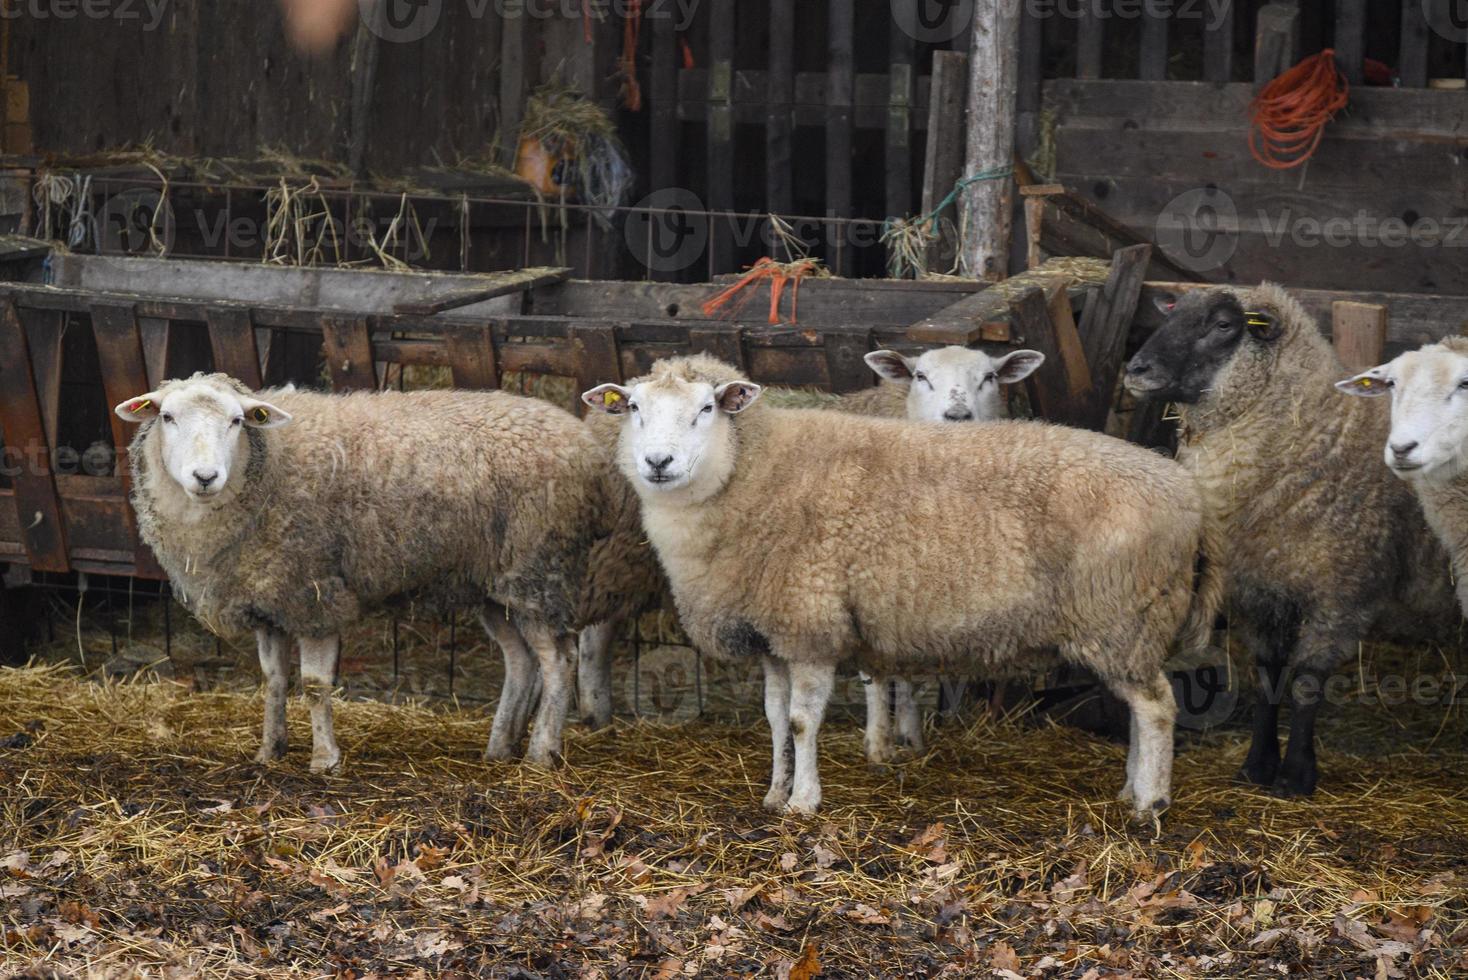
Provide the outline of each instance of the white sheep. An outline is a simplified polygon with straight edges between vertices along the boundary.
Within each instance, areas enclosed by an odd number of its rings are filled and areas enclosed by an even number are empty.
[[[1390,428],[1382,449],[1386,466],[1412,488],[1422,505],[1427,521],[1451,558],[1460,609],[1468,615],[1468,338],[1448,337],[1441,342],[1402,354],[1393,360],[1335,385],[1344,393],[1366,397],[1391,396]]]
[[[1175,639],[1196,643],[1210,629],[1222,587],[1215,540],[1192,481],[1176,464],[1142,448],[1091,432],[1015,420],[970,426],[927,425],[917,439],[912,423],[760,405],[761,389],[718,360],[700,356],[668,359],[628,386],[603,385],[582,394],[587,405],[623,419],[617,461],[641,497],[644,526],[668,576],[684,628],[699,648],[715,656],[763,659],[766,706],[774,752],[767,807],[813,813],[821,799],[815,743],[839,662],[851,657],[875,674],[899,673],[914,656],[988,671],[1044,646],[1094,670],[1132,709],[1133,734],[1122,796],[1146,817],[1168,806],[1175,702],[1162,666]],[[793,735],[794,774],[786,754]]]
[[[392,392],[331,395],[285,390],[252,393],[225,375],[196,375],[127,400],[114,409],[125,420],[142,423],[130,449],[139,532],[166,570],[182,603],[215,633],[255,633],[266,686],[265,724],[258,762],[284,755],[288,649],[293,637],[300,642],[302,683],[312,697],[313,770],[333,770],[342,759],[332,728],[331,703],[341,632],[367,612],[400,601],[480,610],[484,626],[504,649],[507,678],[486,755],[511,756],[528,722],[538,672],[544,687],[526,759],[544,766],[557,758],[572,688],[574,630],[619,614],[628,598],[618,592],[650,558],[637,523],[635,499],[612,470],[604,441],[569,413],[537,400],[496,392]]]

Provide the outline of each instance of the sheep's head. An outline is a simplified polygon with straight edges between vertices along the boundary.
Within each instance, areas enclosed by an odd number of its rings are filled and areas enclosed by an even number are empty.
[[[168,382],[157,390],[128,399],[113,409],[120,418],[132,422],[154,422],[162,461],[168,474],[192,500],[206,500],[220,494],[230,483],[231,473],[243,470],[246,428],[271,428],[291,422],[291,416],[275,406],[250,396],[242,385],[222,375],[197,375],[186,380]]]
[[[699,368],[718,363],[705,359],[676,358],[658,364],[651,375],[624,386],[605,383],[582,394],[583,401],[592,409],[623,418],[618,454],[619,465],[640,493],[678,496],[691,502],[702,501],[720,489],[732,473],[737,448],[731,417],[752,405],[762,390],[760,386],[744,380],[724,380]],[[735,374],[731,367],[721,378]]]
[[[907,418],[922,421],[985,421],[1000,418],[1005,414],[1000,385],[1019,382],[1043,364],[1044,355],[1034,350],[1017,350],[995,359],[982,351],[956,346],[928,350],[914,359],[889,350],[874,351],[865,356],[865,362],[877,373],[888,380],[908,386]]]
[[[1403,478],[1448,481],[1468,470],[1468,378],[1468,341],[1453,340],[1400,355],[1394,360],[1337,383],[1336,388],[1348,394],[1371,398],[1391,394],[1391,429],[1384,451],[1385,464]]]
[[[1191,404],[1202,402],[1209,393],[1223,388],[1223,375],[1243,352],[1262,352],[1279,340],[1283,330],[1278,313],[1268,309],[1246,309],[1238,295],[1229,289],[1211,289],[1188,293],[1179,298],[1166,295],[1156,301],[1166,318],[1126,366],[1125,387],[1139,398]]]

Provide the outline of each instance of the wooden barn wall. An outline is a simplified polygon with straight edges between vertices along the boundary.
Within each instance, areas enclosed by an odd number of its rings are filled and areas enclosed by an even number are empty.
[[[1057,80],[1045,83],[1045,104],[1055,115],[1054,141],[1059,181],[1080,190],[1123,223],[1166,244],[1165,223],[1198,215],[1194,249],[1200,259],[1209,247],[1199,206],[1222,215],[1237,214],[1238,234],[1216,278],[1246,282],[1267,278],[1320,288],[1413,292],[1462,291],[1468,256],[1468,103],[1462,92],[1376,88],[1353,89],[1350,110],[1330,124],[1315,156],[1301,169],[1272,171],[1253,160],[1248,144],[1250,84]],[[1419,240],[1384,244],[1379,231],[1415,227]],[[1325,241],[1328,220],[1335,222],[1336,241]]]
[[[112,6],[138,16],[35,18],[22,12],[11,21],[11,68],[30,85],[34,142],[38,153],[82,154],[145,143],[167,153],[193,157],[253,156],[272,148],[300,157],[346,162],[351,135],[352,39],[349,35],[323,56],[302,55],[288,45],[275,0],[163,0],[157,27],[144,0]],[[443,2],[436,26],[419,41],[377,42],[378,56],[367,123],[366,170],[387,174],[486,156],[508,114],[516,127],[523,89],[554,75],[604,88],[619,22],[594,25],[595,45],[585,46],[580,17],[525,18],[508,30],[494,3]],[[502,76],[521,80],[515,98],[502,84]]]

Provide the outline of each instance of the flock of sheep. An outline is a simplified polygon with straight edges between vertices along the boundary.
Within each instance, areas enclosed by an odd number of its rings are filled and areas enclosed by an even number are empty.
[[[920,748],[923,726],[906,676],[918,671],[1024,675],[1064,661],[1088,667],[1132,709],[1124,798],[1145,819],[1169,806],[1175,703],[1163,665],[1173,651],[1205,644],[1226,596],[1230,627],[1254,638],[1262,684],[1245,777],[1293,794],[1316,785],[1313,725],[1330,673],[1369,630],[1437,640],[1454,635],[1459,618],[1447,556],[1468,562],[1468,480],[1460,479],[1468,425],[1468,344],[1450,340],[1349,379],[1312,321],[1284,291],[1267,284],[1251,291],[1213,289],[1185,295],[1128,366],[1126,384],[1136,395],[1177,403],[1183,424],[1177,461],[1095,432],[1002,418],[1001,385],[1024,379],[1044,358],[1030,350],[997,359],[951,347],[910,358],[884,350],[866,357],[885,382],[845,398],[765,390],[709,356],[671,357],[628,385],[603,384],[582,394],[589,418],[503,392],[362,393],[338,396],[285,389],[254,393],[222,374],[173,381],[115,407],[122,419],[142,423],[130,451],[138,526],[185,604],[211,631],[256,634],[267,693],[260,762],[284,755],[288,648],[295,639],[312,708],[313,770],[339,765],[330,707],[342,631],[367,612],[400,603],[474,609],[505,655],[505,680],[485,755],[525,759],[554,764],[573,699],[593,725],[611,721],[609,644],[616,625],[671,588],[684,629],[706,655],[760,661],[774,756],[766,807],[809,814],[821,804],[816,740],[839,665],[855,664],[868,680],[867,755],[881,762],[897,752],[887,694],[894,689],[896,739]],[[1276,717],[1282,700],[1292,701],[1291,739],[1281,760]],[[1393,394],[1393,418],[1373,404],[1338,398],[1331,385],[1353,395]],[[1370,458],[1384,444],[1388,470]]]

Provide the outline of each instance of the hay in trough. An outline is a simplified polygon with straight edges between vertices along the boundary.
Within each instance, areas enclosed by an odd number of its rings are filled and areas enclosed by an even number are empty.
[[[350,700],[336,714],[347,765],[339,776],[308,773],[308,717],[298,700],[290,708],[291,754],[270,768],[251,762],[262,704],[254,692],[194,692],[169,681],[94,682],[63,666],[0,670],[0,971],[58,969],[79,976],[824,976],[1210,977],[1282,974],[1453,977],[1468,968],[1468,814],[1461,718],[1428,714],[1364,754],[1324,753],[1322,789],[1313,801],[1279,800],[1227,778],[1243,756],[1240,734],[1184,735],[1176,775],[1177,802],[1157,833],[1129,829],[1123,807],[1109,799],[1120,780],[1124,748],[1062,727],[986,721],[940,730],[925,758],[879,771],[864,764],[857,726],[833,722],[822,736],[826,807],[817,818],[772,817],[758,808],[768,764],[764,725],[699,722],[675,728],[622,721],[610,732],[570,731],[566,767],[553,772],[480,760],[489,712]],[[1423,731],[1436,722],[1449,735],[1425,752]]]

